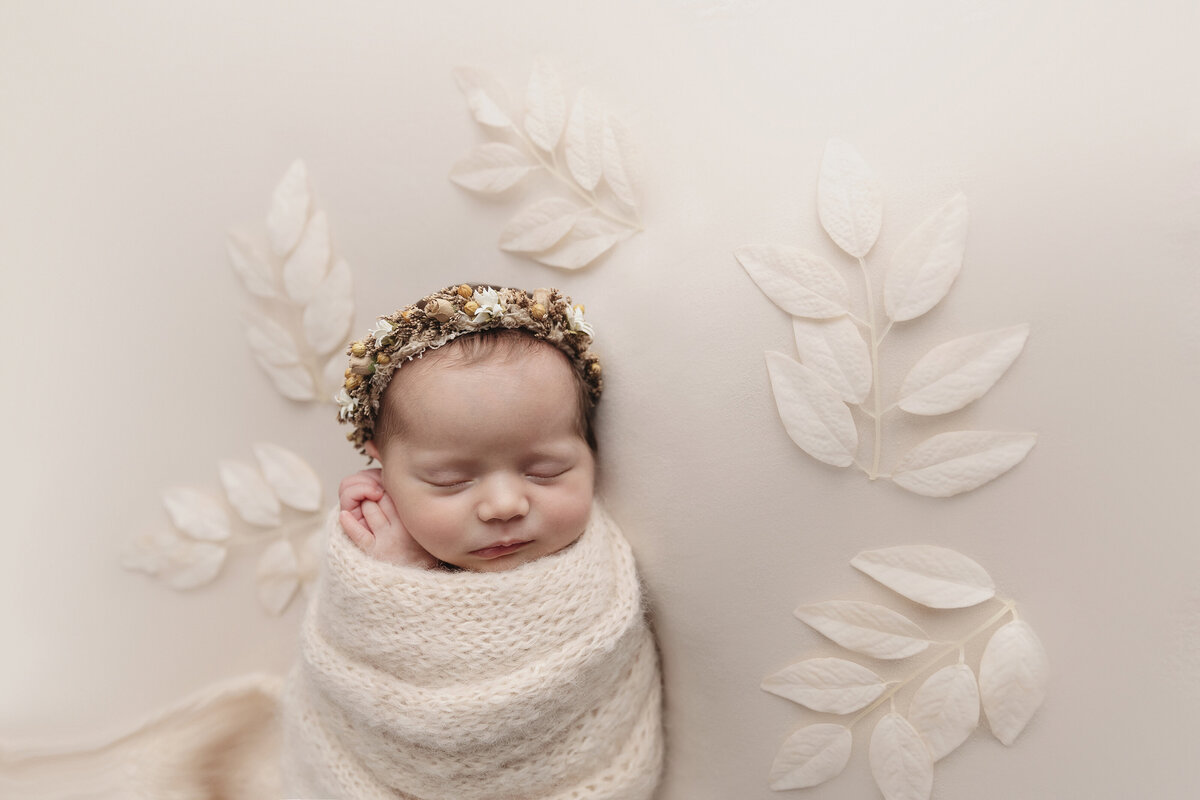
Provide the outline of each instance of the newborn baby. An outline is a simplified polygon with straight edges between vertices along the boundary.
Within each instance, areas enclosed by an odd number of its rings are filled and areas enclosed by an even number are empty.
[[[595,501],[592,411],[601,391],[601,371],[582,309],[553,289],[532,292],[465,285],[445,289],[380,320],[370,336],[353,344],[338,416],[355,427],[348,439],[383,465],[343,481],[340,513],[331,521],[326,566],[305,620],[300,662],[289,678],[284,700],[285,779],[290,797],[500,799],[650,798],[657,784],[662,760],[660,677],[631,553],[620,531]]]

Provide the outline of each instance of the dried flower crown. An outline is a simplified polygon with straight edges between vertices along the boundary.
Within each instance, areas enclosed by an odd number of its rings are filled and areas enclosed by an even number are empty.
[[[584,309],[555,289],[536,289],[531,293],[518,289],[463,284],[440,290],[390,315],[379,318],[366,337],[352,343],[346,351],[350,357],[343,387],[334,399],[339,405],[338,420],[356,427],[346,437],[362,452],[373,434],[382,397],[395,371],[406,361],[419,357],[427,350],[436,349],[463,335],[494,329],[522,329],[562,350],[581,376],[594,403],[602,391],[602,371],[598,358],[588,351],[594,331],[584,318]]]

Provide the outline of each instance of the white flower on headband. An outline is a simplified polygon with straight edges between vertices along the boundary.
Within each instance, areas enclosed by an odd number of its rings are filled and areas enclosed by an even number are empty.
[[[377,320],[377,324],[368,332],[375,337],[375,346],[380,348],[382,339],[392,333],[394,328],[388,320],[381,318]]]
[[[343,387],[338,394],[334,396],[334,400],[340,406],[339,415],[339,419],[345,421],[356,410],[358,403],[358,399],[350,396],[346,388]]]
[[[472,321],[478,323],[499,318],[503,314],[505,309],[499,298],[497,290],[489,288],[483,291],[476,291],[472,299],[479,307]]]
[[[571,309],[570,316],[570,327],[573,332],[582,333],[594,338],[594,328],[584,320],[584,308],[580,305],[576,305]]]

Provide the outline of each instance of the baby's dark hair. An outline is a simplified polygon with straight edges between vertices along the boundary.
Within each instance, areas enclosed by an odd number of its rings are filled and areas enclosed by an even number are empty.
[[[489,329],[483,331],[464,334],[452,340],[437,350],[447,360],[439,362],[445,366],[455,366],[476,364],[494,355],[506,360],[544,348],[558,353],[571,371],[578,402],[578,432],[595,454],[597,447],[594,425],[596,403],[584,377],[560,349],[523,329]],[[402,414],[398,413],[401,406],[390,406],[386,390],[381,400],[371,438],[380,445],[405,432],[405,422]]]

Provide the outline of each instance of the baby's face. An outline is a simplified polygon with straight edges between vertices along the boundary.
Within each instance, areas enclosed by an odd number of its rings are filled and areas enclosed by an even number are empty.
[[[570,365],[559,351],[547,344],[528,352],[494,352],[481,361],[458,364],[454,356],[434,349],[395,373],[384,403],[401,401],[402,431],[379,448],[383,482],[408,532],[421,547],[442,561],[472,571],[502,571],[560,550],[580,537],[590,516],[594,483],[594,457],[578,429],[578,395]]]

